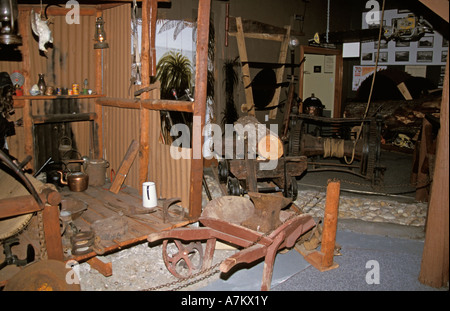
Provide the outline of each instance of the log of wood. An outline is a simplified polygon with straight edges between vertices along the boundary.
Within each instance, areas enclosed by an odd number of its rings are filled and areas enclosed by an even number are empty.
[[[407,100],[393,101],[380,101],[372,102],[367,115],[370,116],[380,113],[383,118],[384,123],[383,136],[386,140],[395,139],[398,133],[402,133],[412,138],[421,130],[422,125],[422,121],[426,114],[430,114],[436,117],[439,117],[442,96],[431,95],[424,98],[406,101]],[[344,112],[344,117],[349,118],[363,118],[367,103],[368,102],[350,102],[345,105]]]
[[[283,154],[283,145],[278,135],[259,122],[254,116],[244,116],[236,121],[235,126],[235,130],[242,125],[243,133],[237,132],[238,138],[248,142],[248,150],[249,154],[254,154],[262,158],[272,160],[279,159]],[[264,133],[257,133],[262,130]]]

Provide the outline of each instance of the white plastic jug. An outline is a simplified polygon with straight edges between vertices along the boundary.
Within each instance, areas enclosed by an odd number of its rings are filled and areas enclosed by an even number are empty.
[[[142,193],[143,199],[143,206],[146,208],[153,208],[157,206],[157,199],[156,186],[154,182],[144,182],[143,185],[143,189]]]

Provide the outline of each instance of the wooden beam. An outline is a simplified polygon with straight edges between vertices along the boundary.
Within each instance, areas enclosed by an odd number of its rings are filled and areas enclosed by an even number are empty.
[[[58,7],[52,6],[47,8],[47,14],[49,18],[53,16],[65,16],[68,12],[72,10],[72,8]],[[79,12],[80,16],[95,16],[96,14],[97,9],[94,7],[80,7],[80,11]],[[40,11],[40,6],[38,5],[25,5],[19,4],[19,10],[30,11],[32,8],[35,12],[39,13]],[[41,13],[44,14],[44,12]]]
[[[253,94],[251,84],[252,80],[251,79],[250,71],[248,61],[247,51],[245,41],[243,26],[241,17],[236,17],[237,37],[237,41],[240,60],[242,64],[242,72],[246,102],[241,107],[241,112],[247,112],[251,116],[255,116],[255,110],[253,98]]]
[[[159,110],[172,111],[187,112],[192,113],[194,110],[194,103],[189,101],[164,100],[162,99],[141,99],[143,100],[135,99],[109,98],[103,98],[96,101],[96,103],[103,106],[107,106],[120,108],[135,109],[140,109],[142,108],[150,110]]]
[[[150,78],[152,62],[150,55],[150,29],[152,15],[151,14],[152,7],[155,3],[155,0],[142,0],[142,32],[141,55],[142,84],[144,87],[150,85]],[[140,185],[147,180],[148,176],[149,156],[149,146],[150,134],[149,132],[150,128],[149,124],[150,122],[150,111],[147,109],[142,109],[140,115],[139,161],[139,183]],[[142,101],[143,100],[151,98],[149,92],[144,92],[141,96]],[[142,187],[139,187],[139,192],[142,196]]]
[[[64,254],[62,245],[62,241],[60,228],[59,213],[59,206],[46,205],[43,211],[43,223],[45,240],[48,259],[50,259],[62,261],[64,258]]]
[[[286,62],[287,54],[289,47],[291,27],[287,25],[286,34],[282,43],[279,56],[278,63],[282,64]],[[271,102],[268,107],[278,106],[281,92],[281,87],[276,88],[274,96]],[[276,74],[277,83],[282,83],[283,81],[285,70],[285,65],[277,69]],[[276,119],[277,112],[278,108],[270,110],[269,115],[270,119]]]
[[[134,161],[139,150],[139,144],[137,141],[133,140],[130,145],[123,159],[116,176],[109,190],[109,191],[114,193],[116,194],[119,192],[122,185],[128,173],[131,166]]]
[[[158,99],[148,99],[150,100],[145,100],[141,101],[142,107],[151,110],[164,110],[169,111],[190,112],[190,113],[194,112],[194,108],[195,104],[194,102],[186,101],[164,100]]]
[[[449,21],[449,1],[447,0],[418,0],[421,2],[430,9],[442,18],[448,23]]]
[[[194,122],[192,133],[193,138],[192,145],[198,140],[200,140],[200,149],[203,149],[203,131],[205,120],[205,116],[207,96],[208,47],[209,37],[209,31],[211,0],[199,0],[198,11],[197,25],[198,36],[197,34],[196,63],[195,88],[194,117],[199,117],[201,121],[200,124]],[[201,215],[202,209],[202,191],[203,169],[203,156],[201,150],[199,156],[194,155],[191,161],[190,184],[189,209],[189,218],[197,218]],[[194,137],[195,133],[200,133],[200,137]]]
[[[33,116],[33,124],[56,123],[69,122],[73,122],[92,121],[96,119],[96,113],[77,113],[75,114],[57,114],[41,115]]]
[[[440,129],[438,134],[437,143],[436,159],[432,186],[426,226],[426,232],[425,241],[419,278],[420,282],[429,286],[440,288],[447,285],[449,278],[449,193],[448,185],[449,175],[449,62],[447,60],[440,116]]]
[[[149,49],[150,54],[149,57],[150,65],[149,72],[152,77],[156,76],[156,49],[155,45],[156,39],[156,30],[157,16],[158,4],[158,0],[151,0],[150,10],[149,13],[150,23],[149,40],[150,44]]]
[[[42,210],[42,209],[36,201],[36,199],[31,195],[25,195],[16,197],[1,199],[0,202],[0,218],[6,218],[30,213]],[[45,190],[39,195],[42,202],[47,203],[54,205],[58,205],[61,200],[61,195],[57,191]]]
[[[103,110],[101,105],[95,104],[94,106],[94,110],[97,116],[97,120],[94,120],[94,131],[96,134],[96,144],[94,152],[96,158],[103,158]],[[103,55],[103,49],[95,49],[95,87],[98,94],[103,94],[103,61],[102,63]],[[101,17],[102,13],[99,9],[96,13],[96,17]]]

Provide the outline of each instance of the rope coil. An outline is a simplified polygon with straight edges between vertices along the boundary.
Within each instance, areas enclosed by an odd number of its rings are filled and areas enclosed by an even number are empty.
[[[340,158],[344,157],[344,142],[346,142],[342,139],[328,138],[324,138],[323,141],[323,145],[324,153],[323,157],[325,158],[330,157],[335,157]]]

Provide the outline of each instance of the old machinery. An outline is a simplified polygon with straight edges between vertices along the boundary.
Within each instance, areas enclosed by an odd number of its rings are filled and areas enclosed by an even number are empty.
[[[339,171],[353,174],[368,180],[371,180],[374,185],[382,182],[384,168],[380,166],[381,138],[382,121],[380,117],[361,119],[339,118],[329,118],[307,114],[302,114],[298,115],[291,115],[290,129],[288,141],[288,156],[305,156],[309,158],[309,162],[315,157],[340,159],[341,163],[315,162],[313,168],[308,168],[308,172],[328,170]],[[359,161],[359,165],[355,164],[355,161]]]

